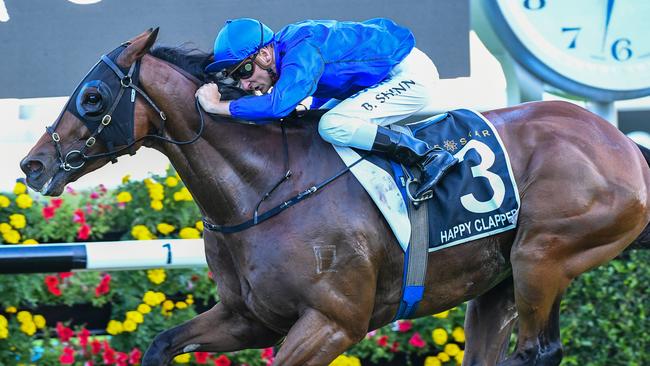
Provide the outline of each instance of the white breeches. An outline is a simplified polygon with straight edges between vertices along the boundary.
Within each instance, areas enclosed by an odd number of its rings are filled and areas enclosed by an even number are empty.
[[[404,60],[395,66],[384,80],[373,86],[363,90],[342,101],[331,100],[320,108],[331,108],[331,110],[323,115],[319,124],[319,132],[323,139],[333,144],[353,147],[365,150],[370,150],[373,144],[377,129],[377,125],[385,126],[403,119],[419,111],[433,101],[432,97],[436,83],[439,78],[436,67],[428,56],[415,47]]]

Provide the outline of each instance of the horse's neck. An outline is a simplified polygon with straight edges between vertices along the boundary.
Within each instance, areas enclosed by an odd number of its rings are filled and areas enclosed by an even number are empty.
[[[186,145],[175,145],[168,143],[161,143],[155,147],[167,156],[181,177],[205,215],[212,218],[219,223],[237,223],[250,217],[257,203],[262,196],[284,172],[284,161],[282,157],[282,134],[279,128],[271,126],[253,126],[234,123],[225,118],[215,121],[203,113],[205,129],[202,135],[195,143]],[[148,58],[150,62],[143,62],[141,78],[143,86],[160,105],[168,116],[165,126],[166,133],[175,140],[187,140],[196,135],[200,125],[200,119],[195,107],[193,95],[196,87],[193,83],[159,60]],[[156,83],[164,72],[175,73],[161,86]]]

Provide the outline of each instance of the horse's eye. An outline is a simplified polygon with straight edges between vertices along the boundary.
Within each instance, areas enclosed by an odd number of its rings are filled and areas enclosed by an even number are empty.
[[[93,104],[97,104],[101,102],[101,95],[97,93],[89,93],[87,94],[86,94],[84,99],[84,103]]]

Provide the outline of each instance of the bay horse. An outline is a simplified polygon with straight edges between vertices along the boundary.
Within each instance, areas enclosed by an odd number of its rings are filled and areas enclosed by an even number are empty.
[[[536,102],[483,113],[494,124],[509,153],[521,200],[517,229],[429,254],[425,295],[415,317],[436,313],[467,301],[465,365],[559,365],[562,355],[559,322],[560,299],[574,277],[615,257],[643,233],[650,221],[649,198],[650,171],[647,158],[631,140],[602,118],[566,102]],[[401,296],[404,253],[379,211],[352,174],[345,174],[310,198],[249,229],[234,233],[204,232],[207,261],[214,276],[221,302],[192,320],[157,335],[143,358],[142,365],[168,365],[176,354],[194,351],[222,352],[273,346],[282,342],[274,363],[281,366],[326,365],[372,330],[390,323],[397,312]],[[200,82],[182,67],[182,54],[164,61],[163,52],[150,51],[159,29],[144,32],[97,64],[82,82],[85,91],[74,94],[53,126],[42,136],[21,163],[29,187],[52,197],[61,194],[66,184],[108,163],[116,156],[147,146],[165,153],[192,194],[206,220],[218,225],[234,225],[250,220],[261,197],[277,182],[284,172],[283,145],[288,147],[292,175],[263,205],[271,208],[341,171],[344,165],[331,146],[318,137],[316,113],[286,124],[284,134],[278,124],[252,125],[231,118],[215,116],[205,122],[193,96]],[[112,95],[102,85],[140,85],[133,89],[134,111],[125,121],[105,123],[126,123],[133,142],[126,147],[100,132],[106,117],[92,127],[84,118],[119,112],[116,102],[106,106]],[[316,247],[334,248],[325,271],[319,266]],[[509,337],[516,322],[518,326],[516,350],[508,356]]]

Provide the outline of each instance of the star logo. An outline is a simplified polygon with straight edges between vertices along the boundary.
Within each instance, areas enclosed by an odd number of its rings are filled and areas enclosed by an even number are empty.
[[[455,151],[458,149],[458,146],[454,140],[445,140],[443,144],[444,149],[445,149],[448,151],[454,152]]]

